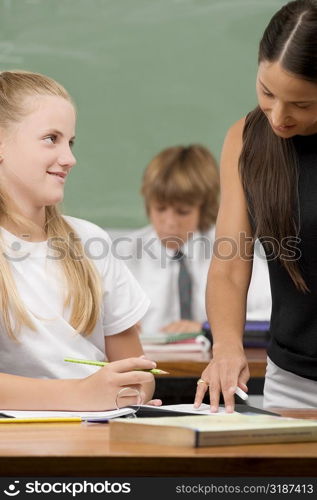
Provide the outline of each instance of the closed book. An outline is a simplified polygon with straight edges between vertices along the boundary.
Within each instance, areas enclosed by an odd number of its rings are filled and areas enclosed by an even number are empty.
[[[257,321],[246,321],[244,334],[243,339],[243,343],[244,347],[262,347],[266,348],[268,346],[270,339],[270,332],[269,334],[270,326],[270,321]]]
[[[162,344],[161,345],[157,344],[143,344],[142,346],[145,354],[150,354],[154,352],[162,353],[181,352],[179,353],[188,352],[208,352],[210,349],[210,343],[204,336],[202,341],[198,339],[193,339],[179,342]]]
[[[197,416],[188,416],[127,419],[110,421],[110,440],[117,441],[131,441],[141,443],[147,443],[159,445],[198,447],[268,443],[317,441],[317,420],[310,420],[262,415],[252,416],[233,413],[228,414]]]
[[[188,333],[168,335],[163,333],[149,336],[141,335],[140,338],[145,353],[160,352],[188,352],[186,351],[195,352],[205,352],[209,350],[211,345],[210,342],[205,335],[200,332]]]
[[[267,348],[269,344],[270,338],[270,322],[266,320],[247,320],[245,324],[243,339],[243,343],[244,347],[250,347]],[[212,343],[212,338],[211,329],[208,321],[206,321],[202,328],[207,338]]]

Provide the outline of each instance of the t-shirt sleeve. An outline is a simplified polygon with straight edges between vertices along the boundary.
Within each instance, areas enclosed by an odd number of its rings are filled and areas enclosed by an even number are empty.
[[[112,243],[110,237],[104,233],[108,245],[108,249],[102,274],[103,290],[104,288],[102,310],[104,335],[109,335],[119,333],[129,328],[141,320],[149,307],[150,301],[123,261],[116,254],[116,247]]]

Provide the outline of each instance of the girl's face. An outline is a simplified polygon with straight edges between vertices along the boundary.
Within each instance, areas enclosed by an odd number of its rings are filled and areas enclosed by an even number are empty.
[[[68,175],[76,161],[71,149],[73,144],[75,132],[75,111],[71,103],[62,97],[54,96],[36,96],[27,99],[25,105],[29,107],[31,111],[17,123],[10,124],[7,130],[0,130],[0,186],[24,212],[30,215],[36,211],[46,206],[53,205],[63,200],[65,183]]]
[[[149,205],[149,218],[158,236],[163,244],[172,249],[176,250],[187,241],[190,235],[194,232],[198,230],[200,218],[200,205],[194,205],[178,204],[172,205],[159,203],[153,200]]]
[[[284,70],[278,62],[272,63],[265,61],[260,63],[257,76],[256,88],[259,106],[266,115],[275,134],[283,138],[289,138],[296,135],[308,135],[317,133],[317,84],[306,81]]]

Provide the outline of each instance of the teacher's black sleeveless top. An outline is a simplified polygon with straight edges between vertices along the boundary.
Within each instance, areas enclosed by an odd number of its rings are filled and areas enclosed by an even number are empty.
[[[298,156],[299,174],[299,183],[298,187],[299,197],[300,242],[298,246],[300,252],[299,263],[301,272],[310,291],[305,293],[298,291],[287,272],[278,260],[268,261],[272,296],[272,311],[270,331],[271,335],[271,341],[268,351],[268,355],[273,362],[281,368],[308,379],[317,380],[317,134],[309,136],[296,136],[292,139]]]

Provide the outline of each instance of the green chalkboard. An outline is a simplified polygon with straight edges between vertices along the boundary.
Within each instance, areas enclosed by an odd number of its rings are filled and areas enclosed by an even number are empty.
[[[166,146],[199,142],[210,148],[218,160],[226,128],[254,106],[257,48],[260,37],[269,19],[285,2],[280,0],[0,0],[0,69],[26,69],[48,74],[64,84],[76,101],[78,112],[77,139],[75,149],[77,164],[68,181],[64,205],[65,213],[88,219],[104,227],[132,228],[142,225],[146,221],[139,191],[142,172],[151,157]]]

